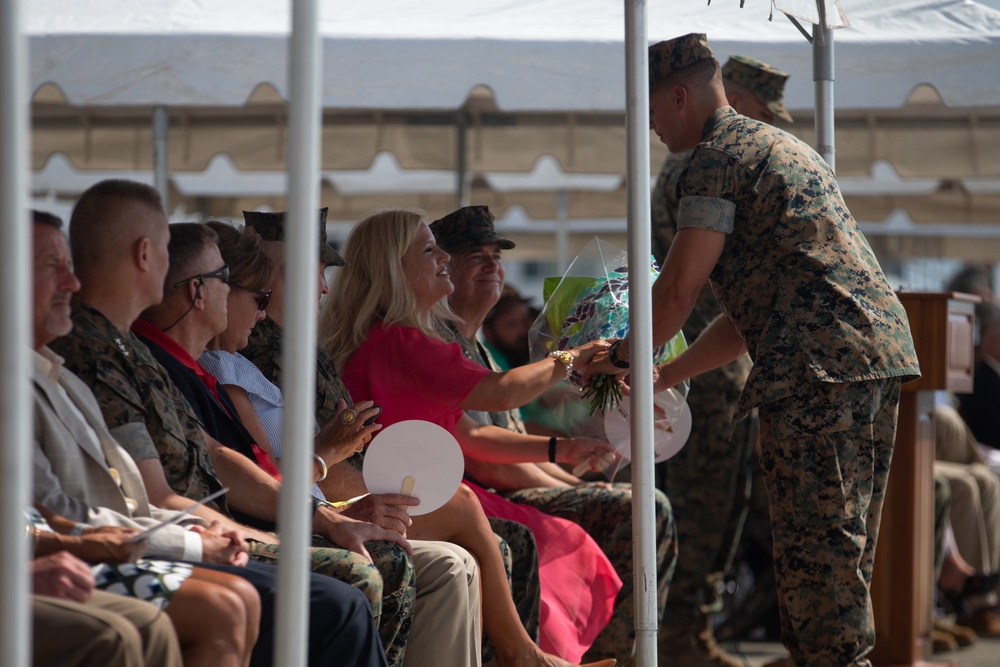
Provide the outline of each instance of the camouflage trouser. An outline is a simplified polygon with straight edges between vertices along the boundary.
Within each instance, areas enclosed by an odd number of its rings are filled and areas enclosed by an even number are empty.
[[[494,533],[503,559],[508,582],[519,617],[529,636],[537,643],[539,636],[540,608],[540,586],[538,566],[538,555],[534,537],[529,528],[519,523],[505,519],[489,518],[489,522]],[[484,633],[482,657],[484,665],[495,658],[494,647]],[[490,604],[485,599],[482,604]]]
[[[867,656],[874,644],[875,636],[870,595],[870,585],[879,526],[895,437],[900,390],[898,378],[849,383],[813,383],[803,387],[803,393],[761,406],[761,467],[768,494],[774,547],[774,564],[779,593],[782,639],[795,665],[815,667],[870,666]]]
[[[314,545],[331,545],[311,548],[311,570],[329,576],[349,584],[363,592],[370,602],[389,665],[401,667],[412,618],[415,601],[415,577],[413,563],[407,554],[397,545],[387,542],[370,542],[365,545],[375,564],[370,563],[360,554],[333,546],[327,541],[314,537]],[[250,556],[256,560],[277,565],[280,547],[250,541]]]
[[[629,484],[616,484],[610,489],[598,484],[588,484],[574,487],[524,489],[505,494],[512,501],[532,506],[548,514],[572,521],[582,527],[600,546],[618,573],[623,585],[616,599],[614,615],[585,656],[584,661],[612,657],[617,658],[620,664],[627,664],[633,652],[634,628],[632,547],[632,492]],[[655,498],[657,596],[657,611],[661,616],[666,603],[669,584],[677,556],[674,521],[670,503],[664,494],[657,490]]]
[[[684,448],[674,457],[658,466],[658,487],[666,493],[672,506],[676,523],[679,553],[664,619],[665,623],[689,623],[694,616],[719,612],[723,605],[718,586],[731,568],[749,507],[752,457],[757,428],[757,419],[749,417],[731,426],[749,359],[743,357],[732,365],[693,377],[687,401],[692,413],[692,431]]]

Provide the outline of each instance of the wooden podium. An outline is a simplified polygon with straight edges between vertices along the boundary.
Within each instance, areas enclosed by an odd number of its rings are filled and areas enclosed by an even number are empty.
[[[907,313],[922,375],[919,380],[903,385],[895,447],[883,511],[871,589],[876,629],[876,646],[868,658],[879,667],[914,665],[926,662],[931,654],[932,593],[934,584],[933,563],[933,467],[935,448],[932,414],[935,390],[972,391],[974,305],[980,301],[978,296],[948,292],[941,293],[901,292],[899,296]]]

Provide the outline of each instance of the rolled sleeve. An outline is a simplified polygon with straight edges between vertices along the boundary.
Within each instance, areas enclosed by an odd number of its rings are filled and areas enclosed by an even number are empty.
[[[691,195],[681,198],[679,204],[677,227],[681,229],[691,227],[730,234],[734,229],[736,206],[734,202],[717,197]]]

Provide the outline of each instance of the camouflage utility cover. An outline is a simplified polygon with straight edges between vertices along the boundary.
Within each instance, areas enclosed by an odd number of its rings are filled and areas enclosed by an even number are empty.
[[[660,42],[649,47],[649,83],[650,91],[655,90],[657,86],[671,75],[680,70],[704,59],[714,58],[714,54],[707,43],[707,36],[703,33],[692,33],[669,40]]]
[[[244,218],[246,225],[258,232],[265,241],[286,241],[285,222],[286,212],[243,211]],[[319,209],[320,244],[320,260],[330,266],[346,266],[346,262],[341,255],[334,250],[328,243],[327,239],[326,222],[328,208]]]

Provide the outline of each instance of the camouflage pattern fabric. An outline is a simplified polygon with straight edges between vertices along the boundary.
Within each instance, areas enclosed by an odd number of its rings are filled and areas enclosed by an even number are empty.
[[[751,368],[750,358],[744,355],[732,363],[692,378],[687,401],[693,416],[688,445],[673,458],[657,466],[657,485],[670,499],[676,524],[679,552],[664,621],[686,621],[701,614],[717,613],[723,609],[719,584],[730,572],[749,507],[751,484],[751,461],[757,430],[755,413],[731,427],[737,403]],[[662,263],[676,234],[678,209],[676,185],[693,152],[669,155],[658,177],[651,199],[652,249],[657,262]],[[705,285],[683,329],[686,340],[693,341],[722,311],[710,286]]]
[[[793,120],[783,101],[784,86],[789,74],[754,58],[740,55],[732,55],[721,68],[722,78],[753,93],[763,105],[777,117],[788,122]]]
[[[282,375],[281,352],[282,327],[268,316],[255,326],[250,335],[248,344],[240,353],[257,367],[267,379],[280,388]],[[354,404],[332,360],[321,348],[317,347],[316,407],[316,419],[321,428],[336,416],[337,398],[344,398],[348,406]],[[363,463],[363,454],[358,453],[351,456],[347,461],[360,471]]]
[[[540,586],[538,568],[538,555],[534,537],[529,528],[517,522],[495,518],[488,518],[502,556],[508,583],[521,622],[529,636],[537,644],[539,640],[540,606]],[[484,633],[483,640],[482,659],[485,664],[495,661],[495,650],[488,637]]]
[[[264,241],[273,241],[284,242],[286,238],[285,222],[286,212],[243,211],[245,225],[257,231]],[[332,266],[346,266],[346,261],[328,244],[326,224],[328,208],[324,207],[318,211],[319,231],[320,262]]]
[[[369,562],[360,554],[335,547],[327,540],[314,536],[310,554],[312,571],[348,583],[362,592],[371,605],[389,665],[399,667],[403,664],[406,642],[410,630],[415,602],[415,574],[412,561],[398,545],[386,542],[370,542],[365,544],[374,563]],[[280,547],[250,540],[250,556],[256,560],[277,566]]]
[[[691,219],[711,229],[722,220],[717,211],[727,209],[732,229],[710,278],[724,312],[745,341],[754,364],[736,412],[737,419],[759,406],[761,423],[761,463],[770,506],[777,583],[780,591],[783,641],[797,665],[863,665],[874,641],[869,586],[882,502],[894,438],[900,382],[920,375],[905,312],[844,203],[831,169],[814,150],[788,133],[742,116],[727,106],[713,112],[677,187],[680,229]]]
[[[116,438],[128,433],[130,438],[120,444],[137,460],[152,458],[158,453],[171,488],[180,495],[196,500],[221,487],[215,475],[199,425],[186,401],[144,344],[130,332],[123,334],[101,313],[74,296],[72,305],[74,328],[70,334],[54,341],[51,348],[64,358],[66,367],[78,375],[93,391],[109,429]],[[312,570],[333,576],[361,590],[371,599],[378,593],[383,599],[372,603],[373,610],[382,609],[378,628],[391,664],[400,666],[413,610],[413,566],[407,554],[393,544],[370,543],[367,547],[376,563],[374,567],[356,553],[340,548],[312,548]],[[274,559],[278,551],[277,546],[258,544],[253,555],[258,560]],[[134,436],[136,429],[125,428],[134,423],[146,423],[149,439]],[[228,514],[228,509],[223,503],[215,508]]]
[[[430,224],[430,228],[439,247],[451,254],[480,248],[487,245],[496,244],[502,250],[515,248],[515,243],[496,234],[494,226],[494,216],[486,205],[463,207]]]
[[[779,588],[782,640],[795,664],[825,667],[871,665],[866,656],[874,646],[875,634],[869,590],[882,509],[895,437],[901,380],[895,378],[845,383],[814,382],[802,387],[798,394],[761,406],[761,467],[769,498],[774,546],[774,564]]]
[[[573,487],[523,489],[502,494],[512,501],[532,506],[551,515],[572,521],[586,530],[596,541],[612,563],[622,580],[623,586],[617,597],[613,616],[584,657],[585,662],[610,657],[616,657],[621,664],[627,664],[632,655],[635,637],[634,628],[632,548],[632,493],[630,484],[616,483],[610,489],[598,484],[584,484]],[[661,617],[667,602],[667,596],[678,555],[678,545],[671,504],[662,492],[656,491],[654,497],[656,544],[657,609]]]
[[[714,58],[714,54],[708,45],[706,35],[702,33],[691,33],[686,35],[652,45],[648,48],[649,60],[649,81],[650,91],[654,91],[659,84],[678,71],[705,59]]]
[[[615,656],[623,665],[632,658],[634,641],[632,543],[632,497],[630,484],[616,484],[610,490],[601,485],[585,484],[573,487],[523,489],[502,494],[512,501],[528,505],[546,513],[577,523],[598,543],[622,580],[622,587],[617,596],[613,616],[585,656],[585,661]],[[662,492],[656,490],[654,499],[656,532],[657,608],[661,619],[678,554],[675,527],[670,502]],[[468,359],[492,370],[498,370],[485,348],[476,341],[466,338],[453,328],[452,332]],[[517,410],[488,414],[491,424],[519,432],[525,432]]]
[[[880,268],[873,252],[847,209],[829,165],[806,144],[786,132],[740,115],[728,106],[714,111],[676,189],[681,205],[680,226],[685,226],[685,203],[720,201],[734,207],[733,230],[710,277],[726,316],[743,337],[754,364],[740,400],[737,419],[752,408],[794,395],[813,382],[845,383],[887,377],[913,378],[920,375],[906,314]]]
[[[109,430],[136,461],[159,457],[169,486],[179,495],[197,500],[222,488],[199,430],[199,422],[188,407],[187,402],[145,345],[130,332],[121,333],[105,316],[75,295],[72,301],[73,330],[68,334],[53,341],[50,348],[65,359],[65,366],[90,387],[96,397]],[[228,513],[224,497],[208,505],[224,513]],[[145,431],[128,427],[135,424],[145,424]]]

